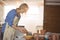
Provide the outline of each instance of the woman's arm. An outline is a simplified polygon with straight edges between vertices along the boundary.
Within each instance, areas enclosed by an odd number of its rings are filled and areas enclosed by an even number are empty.
[[[14,29],[19,31],[23,33],[28,33],[28,32],[25,28],[21,27],[17,27],[14,25],[11,26],[14,28]]]
[[[17,29],[19,28],[14,25],[12,25],[12,29],[13,27],[15,30],[19,30]]]
[[[16,15],[15,18],[14,18],[12,27],[16,30],[19,30],[20,32],[27,33],[27,30],[23,27],[17,27],[17,26],[19,19]]]

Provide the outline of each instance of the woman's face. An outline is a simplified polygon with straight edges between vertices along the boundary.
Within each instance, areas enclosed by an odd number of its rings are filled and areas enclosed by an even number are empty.
[[[26,13],[28,9],[29,8],[24,8],[24,13]]]
[[[25,8],[21,9],[17,9],[18,14],[19,13],[23,13],[22,14],[27,12],[28,8]]]

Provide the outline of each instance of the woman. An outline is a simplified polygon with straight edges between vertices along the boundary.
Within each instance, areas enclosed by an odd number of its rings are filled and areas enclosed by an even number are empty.
[[[22,40],[18,38],[16,39],[16,35],[18,37],[18,36],[21,36],[20,33],[26,33],[27,31],[25,28],[17,27],[18,22],[21,16],[21,14],[26,13],[28,9],[28,5],[26,3],[24,3],[19,6],[19,8],[17,8],[10,11],[7,15],[5,20],[5,23],[3,24],[3,26],[2,26],[2,36],[4,34],[3,40],[13,40],[14,39],[14,40]],[[15,34],[15,39],[14,39],[14,34]],[[24,38],[21,39],[26,40]],[[17,32],[18,32],[18,35]],[[23,35],[23,34],[22,34]]]

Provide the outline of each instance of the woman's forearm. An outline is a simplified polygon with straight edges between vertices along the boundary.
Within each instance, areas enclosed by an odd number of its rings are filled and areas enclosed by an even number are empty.
[[[19,30],[17,29],[19,28],[14,25],[11,26],[16,30]]]
[[[23,33],[28,33],[28,32],[25,28],[19,27],[17,27],[13,25],[12,26],[14,29],[19,31]]]

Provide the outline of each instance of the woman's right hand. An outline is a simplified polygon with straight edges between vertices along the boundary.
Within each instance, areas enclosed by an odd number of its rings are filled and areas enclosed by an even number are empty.
[[[18,27],[18,30],[23,33],[27,33],[27,30],[26,29],[22,27]]]

